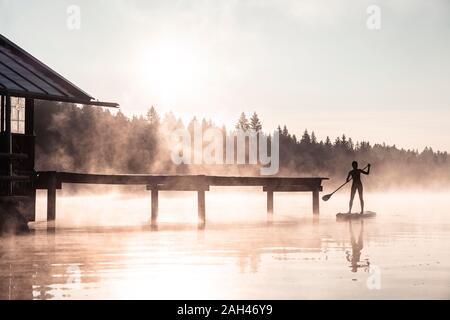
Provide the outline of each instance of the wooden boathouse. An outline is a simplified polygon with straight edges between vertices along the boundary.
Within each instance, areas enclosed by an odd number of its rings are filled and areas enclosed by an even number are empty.
[[[111,103],[95,101],[94,98],[64,78],[5,37],[0,34],[0,124],[0,209],[6,210],[17,210],[29,221],[33,221],[35,217],[36,184],[36,175],[34,162],[35,156],[34,109],[35,100],[42,100],[74,103],[78,104],[111,107],[117,107],[117,103]]]
[[[151,221],[156,224],[158,213],[158,199],[159,191],[197,191],[199,223],[204,223],[206,219],[205,193],[215,186],[259,186],[267,195],[267,211],[270,216],[274,209],[273,192],[311,192],[313,214],[319,214],[319,194],[322,190],[322,181],[328,178],[316,177],[243,177],[186,175],[107,175],[87,173],[53,172],[36,172],[34,161],[35,156],[34,103],[35,99],[105,107],[118,107],[116,103],[98,101],[0,34],[0,85],[1,107],[0,119],[1,124],[0,137],[0,210],[17,210],[29,221],[35,221],[36,189],[47,189],[47,221],[56,220],[56,192],[65,184],[143,185],[151,194]]]

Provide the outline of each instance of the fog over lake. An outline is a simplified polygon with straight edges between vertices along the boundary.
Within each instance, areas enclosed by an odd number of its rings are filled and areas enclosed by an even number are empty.
[[[3,238],[0,244],[0,299],[57,299],[70,298],[105,299],[311,299],[315,298],[372,299],[450,298],[450,236],[449,193],[410,192],[383,194],[370,193],[366,195],[366,209],[378,212],[376,219],[355,220],[351,222],[337,222],[335,214],[347,208],[347,194],[337,195],[327,203],[321,203],[321,215],[315,218],[311,213],[311,198],[309,194],[275,194],[275,214],[271,221],[267,220],[265,194],[250,188],[242,190],[212,188],[206,197],[207,221],[205,230],[197,230],[196,198],[194,193],[161,193],[158,230],[152,229],[148,222],[150,218],[150,196],[146,193],[138,193],[132,196],[116,193],[95,196],[83,195],[58,197],[58,213],[55,229],[47,230],[45,219],[45,193],[39,193],[37,222],[32,225],[34,232],[25,236]]]

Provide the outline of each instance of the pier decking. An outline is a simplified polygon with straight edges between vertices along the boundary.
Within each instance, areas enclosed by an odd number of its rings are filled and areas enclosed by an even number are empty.
[[[117,185],[141,185],[146,186],[147,190],[151,191],[151,220],[153,224],[157,222],[158,210],[158,195],[159,191],[192,191],[197,192],[198,198],[198,213],[199,223],[205,223],[206,219],[205,196],[205,192],[210,190],[210,186],[228,186],[232,187],[253,186],[260,186],[267,195],[267,212],[269,215],[273,214],[273,196],[274,192],[312,192],[312,200],[313,214],[319,214],[319,192],[322,191],[322,181],[329,179],[322,177],[243,177],[221,176],[191,175],[116,175],[90,174],[63,172],[37,172],[36,189],[43,189],[47,190],[47,221],[56,220],[56,190],[62,189],[62,184],[94,184]]]

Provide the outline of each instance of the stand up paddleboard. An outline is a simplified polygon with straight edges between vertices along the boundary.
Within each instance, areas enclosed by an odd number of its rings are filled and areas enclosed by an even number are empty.
[[[338,220],[344,220],[357,219],[370,218],[374,218],[376,217],[376,213],[371,211],[366,211],[362,214],[358,213],[340,213],[336,214],[337,221]]]

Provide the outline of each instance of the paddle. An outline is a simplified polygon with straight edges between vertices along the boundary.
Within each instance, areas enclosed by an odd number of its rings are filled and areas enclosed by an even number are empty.
[[[330,194],[328,194],[322,197],[323,202],[324,201],[328,201],[332,196],[332,195],[338,191],[353,179],[351,178],[343,184],[333,192]],[[368,168],[368,164],[366,167],[361,170],[364,170]]]

